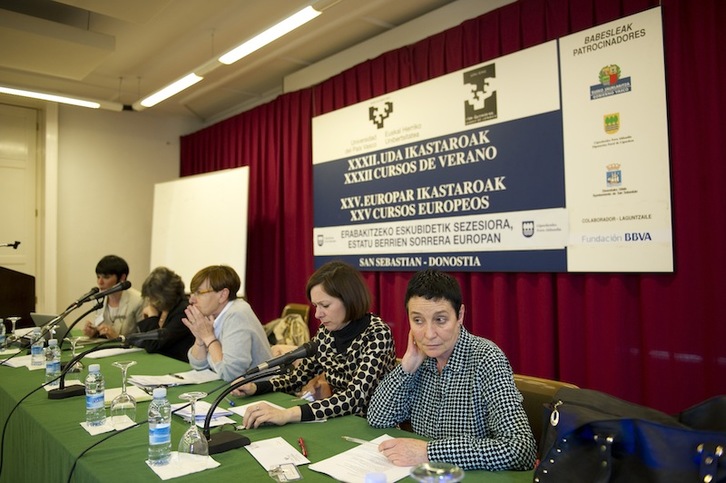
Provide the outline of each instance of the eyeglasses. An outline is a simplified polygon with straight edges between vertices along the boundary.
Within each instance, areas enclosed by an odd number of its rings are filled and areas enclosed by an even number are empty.
[[[212,292],[216,292],[215,291],[213,288],[208,288],[210,289],[197,290],[191,293],[192,296],[198,297],[205,294]]]

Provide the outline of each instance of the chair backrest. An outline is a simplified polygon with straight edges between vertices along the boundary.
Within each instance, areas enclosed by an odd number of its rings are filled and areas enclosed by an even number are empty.
[[[293,303],[288,303],[283,309],[281,317],[284,317],[288,315],[293,313],[297,314],[301,316],[306,325],[309,325],[309,318],[310,306],[309,304]]]
[[[579,387],[569,383],[526,375],[514,374],[514,382],[523,397],[523,406],[527,415],[530,425],[538,447],[538,456],[540,456],[540,449],[542,436],[547,422],[545,419],[545,413],[549,414],[549,410],[544,406],[551,403],[556,392],[562,387],[577,388]]]

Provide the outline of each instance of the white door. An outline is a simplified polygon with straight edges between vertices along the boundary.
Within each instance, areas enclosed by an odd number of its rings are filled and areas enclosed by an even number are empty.
[[[36,180],[38,121],[38,111],[31,108],[0,104],[0,266],[31,275],[36,276],[36,252],[37,206]],[[1,246],[16,241],[21,242],[16,249]]]

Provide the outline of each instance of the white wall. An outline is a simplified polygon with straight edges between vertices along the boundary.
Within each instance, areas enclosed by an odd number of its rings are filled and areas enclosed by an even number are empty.
[[[57,274],[56,307],[43,307],[43,311],[61,311],[78,297],[95,285],[95,266],[99,259],[106,254],[116,254],[126,259],[130,267],[129,279],[138,290],[150,271],[150,248],[154,183],[179,178],[179,137],[200,127],[195,121],[160,116],[147,112],[116,112],[87,109],[60,105],[58,119],[57,204]],[[81,315],[82,311],[76,311],[73,316]]]

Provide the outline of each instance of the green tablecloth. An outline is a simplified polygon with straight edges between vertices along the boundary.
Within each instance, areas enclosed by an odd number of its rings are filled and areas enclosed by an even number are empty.
[[[60,400],[48,400],[45,389],[39,389],[25,399],[10,417],[4,437],[1,482],[63,482],[68,480],[73,464],[77,461],[71,480],[77,482],[115,482],[161,481],[146,464],[148,428],[145,424],[122,433],[107,433],[91,437],[78,423],[85,421],[85,401],[82,396]],[[320,423],[290,424],[281,427],[271,426],[242,432],[253,441],[280,436],[296,448],[298,437],[303,436],[312,464],[356,446],[342,439],[341,435],[350,435],[365,439],[372,439],[383,434],[408,437],[413,435],[397,429],[372,429],[363,418],[347,416]],[[217,468],[171,480],[179,483],[212,479],[219,481],[237,480],[255,482],[272,481],[265,470],[243,447],[213,456],[221,465]],[[120,387],[121,371],[110,364],[115,360],[130,359],[138,362],[129,369],[129,375],[159,375],[190,370],[187,364],[158,355],[135,352],[127,355],[83,361],[86,366],[93,362],[99,362],[108,388]],[[0,424],[5,424],[11,409],[25,396],[44,382],[44,372],[18,368],[0,367]],[[532,482],[532,472],[499,472],[471,471],[466,473],[466,481],[507,482]],[[278,393],[237,400],[240,405],[261,398],[288,408],[300,402],[292,396]],[[201,385],[170,387],[167,398],[173,403],[182,402],[178,396],[189,389],[210,391],[223,383],[217,381]],[[175,415],[172,419],[172,450],[176,447],[188,424]],[[332,481],[331,477],[300,466],[304,481]],[[137,410],[137,421],[145,420],[149,402],[139,402]],[[110,435],[116,434],[79,457],[85,450]],[[218,392],[204,399],[211,402],[217,397]],[[64,361],[71,357],[64,351]],[[85,368],[79,377],[86,377]]]

